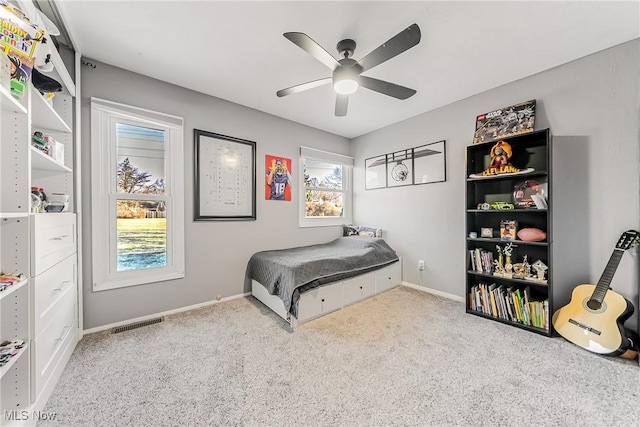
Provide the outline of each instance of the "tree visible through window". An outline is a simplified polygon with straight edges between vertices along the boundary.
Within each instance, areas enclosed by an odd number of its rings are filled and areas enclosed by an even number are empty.
[[[306,217],[342,217],[344,208],[343,193],[343,167],[339,165],[333,165],[311,160],[305,160],[304,165],[304,183],[306,188],[305,201],[305,213]]]

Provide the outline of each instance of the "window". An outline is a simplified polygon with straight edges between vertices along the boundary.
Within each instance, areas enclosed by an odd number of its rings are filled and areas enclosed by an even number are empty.
[[[302,172],[300,182],[300,218],[299,222],[301,227],[338,225],[352,223],[351,207],[352,199],[351,179],[354,160],[350,157],[305,147],[300,147],[300,168]]]
[[[177,117],[98,99],[92,97],[92,148],[92,220],[93,290],[103,290],[173,279],[184,277],[184,206],[183,119]]]

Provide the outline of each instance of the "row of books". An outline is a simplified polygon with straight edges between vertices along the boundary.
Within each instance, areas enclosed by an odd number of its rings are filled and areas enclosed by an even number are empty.
[[[469,250],[470,260],[470,264],[471,270],[481,273],[491,273],[493,268],[493,260],[494,260],[492,252],[477,248]]]
[[[473,310],[505,320],[549,330],[549,313],[548,300],[540,301],[533,301],[530,295],[530,291],[528,286],[522,290],[515,287],[506,287],[503,285],[480,283],[471,288],[469,295],[469,305]]]

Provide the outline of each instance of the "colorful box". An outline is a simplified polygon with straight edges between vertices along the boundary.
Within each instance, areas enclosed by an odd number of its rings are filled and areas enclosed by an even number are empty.
[[[516,240],[518,223],[514,220],[502,220],[500,226],[500,239],[504,241],[511,241]]]
[[[37,28],[21,10],[10,5],[3,0],[0,0],[0,8],[4,10],[0,22],[0,50],[4,52],[8,57],[10,61],[11,82],[10,85],[13,96],[21,100],[26,87],[26,85],[29,81],[34,64],[35,59],[34,54],[37,44],[44,34],[43,30]]]

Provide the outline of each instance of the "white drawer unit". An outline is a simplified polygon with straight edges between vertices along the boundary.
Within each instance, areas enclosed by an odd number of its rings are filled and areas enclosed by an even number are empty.
[[[381,270],[375,272],[375,286],[376,288],[375,293],[380,293],[390,289],[400,284],[402,280],[401,262],[397,262]]]
[[[375,286],[374,273],[369,273],[364,275],[348,279],[343,281],[344,305],[348,305],[369,297],[375,295]]]
[[[302,294],[298,303],[298,322],[303,322],[341,308],[343,303],[343,291],[342,282],[338,282],[315,288]]]
[[[75,253],[60,262],[33,279],[34,292],[34,336],[38,336],[42,331],[51,321],[55,313],[54,309],[62,298],[69,292],[75,293],[76,285],[76,256]]]
[[[76,295],[75,288],[70,288],[55,305],[52,309],[50,321],[36,338],[32,346],[32,359],[34,376],[33,381],[34,398],[38,397],[46,384],[50,379],[57,366],[61,361],[64,350],[69,344],[77,338],[75,330],[76,328]]]
[[[33,216],[32,225],[32,235],[34,238],[32,249],[32,275],[37,276],[49,268],[76,252],[76,218],[75,214],[59,213],[51,213],[47,214],[38,214]]]

